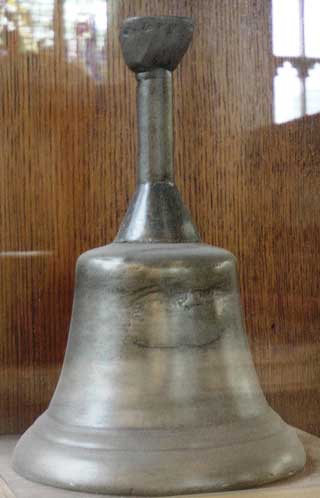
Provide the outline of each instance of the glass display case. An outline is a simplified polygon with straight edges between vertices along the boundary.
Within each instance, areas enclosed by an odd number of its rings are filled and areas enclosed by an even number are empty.
[[[288,424],[296,428],[307,453],[306,471],[269,489],[276,496],[318,496],[320,492],[320,294],[319,278],[320,104],[320,45],[318,31],[320,0],[229,0],[223,1],[193,0],[4,0],[0,2],[0,127],[1,131],[0,178],[0,456],[0,496],[33,497],[67,497],[68,493],[34,484],[14,474],[9,462],[17,439],[48,407],[58,381],[66,348],[74,293],[76,260],[82,252],[113,242],[135,189],[138,123],[136,112],[136,81],[124,63],[118,34],[123,20],[132,16],[190,16],[195,22],[192,44],[173,77],[173,129],[175,177],[181,196],[198,228],[201,242],[229,250],[238,260],[240,292],[250,350],[261,387],[269,404]],[[256,488],[257,498],[265,488]]]

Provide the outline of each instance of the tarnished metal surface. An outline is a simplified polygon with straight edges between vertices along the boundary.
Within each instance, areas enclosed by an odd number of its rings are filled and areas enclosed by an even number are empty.
[[[175,18],[136,18],[126,21],[122,30],[122,44],[127,64],[138,73],[139,147],[138,188],[116,240],[113,244],[87,252],[78,259],[75,298],[68,347],[58,387],[48,409],[20,440],[15,453],[14,467],[28,479],[61,487],[99,493],[130,495],[164,495],[239,488],[257,485],[291,475],[303,467],[305,460],[304,450],[296,435],[267,404],[258,382],[247,344],[239,295],[236,259],[227,251],[199,243],[197,233],[173,183],[172,148],[171,75],[168,70],[174,68],[183,55],[190,40],[191,20]]]

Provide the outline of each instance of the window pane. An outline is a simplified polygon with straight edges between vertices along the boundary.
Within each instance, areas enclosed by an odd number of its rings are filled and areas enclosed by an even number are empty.
[[[278,67],[277,75],[274,79],[274,122],[279,124],[301,117],[303,114],[303,84],[298,75],[298,71],[294,68],[290,62],[285,62],[282,67]]]
[[[273,0],[272,5],[273,44],[273,54],[279,56],[300,56],[302,53],[302,28],[301,5],[301,0]]]
[[[82,63],[86,68],[90,75],[97,79],[101,79],[105,57],[105,40],[107,28],[107,4],[106,0],[70,0],[65,0],[64,5],[64,15],[65,35],[68,57]]]
[[[316,63],[313,68],[314,69],[309,70],[309,75],[306,79],[306,106],[307,114],[315,114],[320,112],[320,64]]]
[[[320,0],[305,0],[304,7],[304,20],[305,42],[305,55],[308,57],[312,57],[316,58],[320,57],[320,29],[319,25],[320,21]]]
[[[52,47],[54,42],[53,22],[54,0],[39,0],[36,2],[29,0],[20,1],[15,0],[5,2],[0,0],[0,46],[5,43],[5,32],[17,31],[19,43],[19,47],[21,51],[30,51],[37,52],[39,48],[46,47]]]

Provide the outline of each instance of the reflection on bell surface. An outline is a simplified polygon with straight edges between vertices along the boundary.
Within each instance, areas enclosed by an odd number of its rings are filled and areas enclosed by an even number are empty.
[[[194,24],[188,17],[127,18],[121,30],[121,43],[126,63],[136,74],[138,82],[138,112],[139,134],[138,187],[116,239],[112,244],[81,254],[77,264],[75,297],[68,345],[61,377],[50,406],[20,440],[14,454],[14,468],[28,479],[59,487],[106,494],[154,496],[233,489],[254,486],[288,476],[300,470],[305,462],[305,452],[295,433],[268,405],[259,385],[248,348],[240,303],[236,259],[227,251],[200,243],[198,234],[173,182],[172,139],[172,73],[190,44]]]

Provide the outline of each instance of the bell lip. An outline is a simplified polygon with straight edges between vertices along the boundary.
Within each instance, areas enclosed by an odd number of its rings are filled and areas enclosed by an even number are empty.
[[[137,496],[165,496],[238,490],[261,486],[279,480],[286,479],[302,470],[306,461],[306,454],[294,428],[290,427],[282,421],[281,430],[268,437],[257,438],[250,442],[216,448],[208,448],[149,451],[142,450],[127,451],[94,449],[76,445],[76,432],[73,436],[75,445],[73,446],[49,440],[36,429],[37,422],[22,436],[15,449],[13,459],[13,467],[16,472],[29,480],[59,488],[83,492],[128,496],[133,494]],[[153,479],[161,475],[161,486]],[[194,427],[191,433],[197,436]]]

